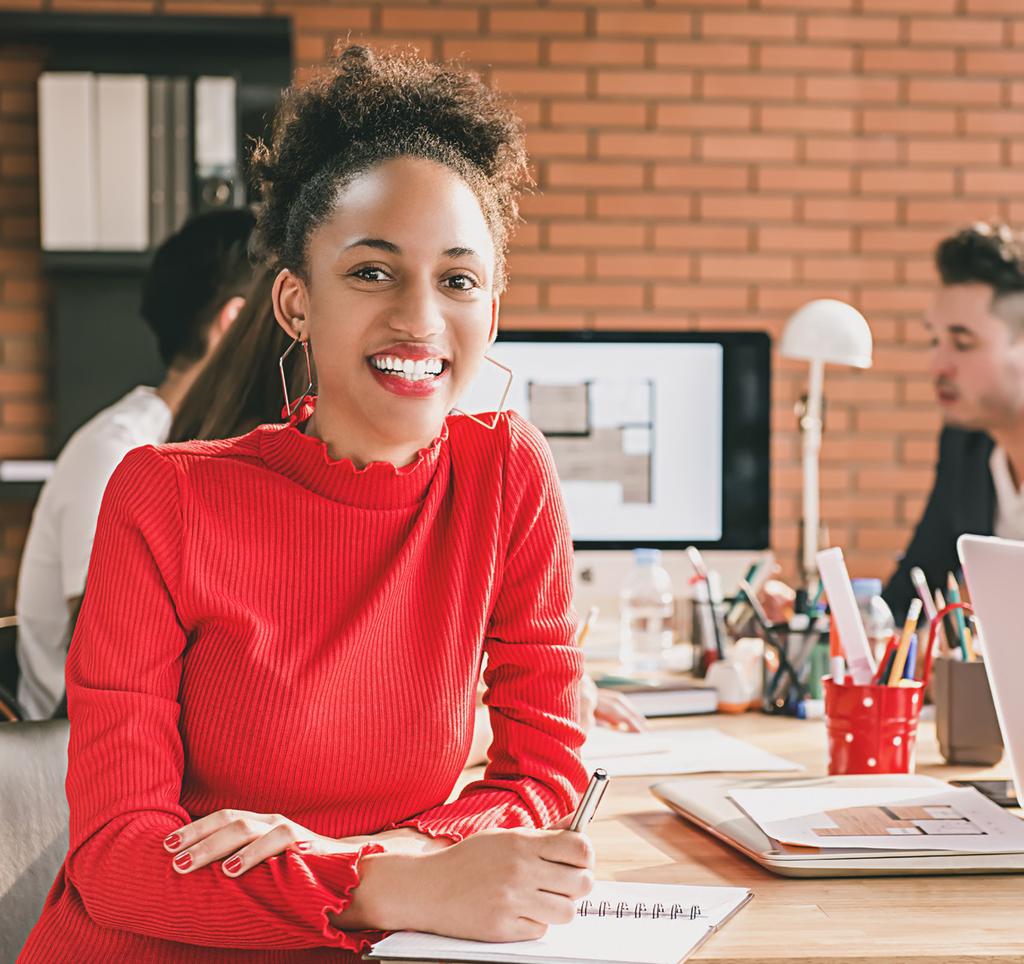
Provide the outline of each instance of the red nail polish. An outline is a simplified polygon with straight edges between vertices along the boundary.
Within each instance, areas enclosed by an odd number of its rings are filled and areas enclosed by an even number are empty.
[[[181,870],[186,870],[192,865],[192,855],[186,851],[174,858],[173,862],[176,867]]]
[[[298,841],[293,846],[295,850],[301,853],[305,853],[310,852],[313,848],[313,843],[310,841]]]
[[[242,860],[240,856],[236,855],[223,863],[223,868],[225,872],[232,874],[238,873],[242,865]]]
[[[166,848],[171,851],[177,850],[181,845],[182,841],[179,833],[173,833],[164,839],[163,843]]]

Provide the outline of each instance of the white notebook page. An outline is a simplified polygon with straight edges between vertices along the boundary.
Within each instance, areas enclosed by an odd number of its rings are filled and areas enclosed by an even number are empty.
[[[577,915],[570,924],[552,926],[540,940],[498,944],[454,939],[428,934],[404,932],[394,934],[375,945],[370,956],[376,958],[486,962],[597,962],[611,964],[677,964],[701,944],[714,929],[748,899],[749,893],[745,888],[699,887],[597,881],[588,899],[593,910],[606,901],[607,913],[603,918],[592,913],[585,917]],[[632,908],[642,902],[648,913],[659,903],[666,914],[674,904],[688,911],[696,905],[701,916],[694,919],[682,915],[676,919],[627,916],[615,917],[615,908],[624,901]]]

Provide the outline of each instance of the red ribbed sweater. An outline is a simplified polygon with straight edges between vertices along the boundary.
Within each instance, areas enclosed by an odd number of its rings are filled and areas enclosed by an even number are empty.
[[[83,605],[68,660],[70,850],[21,958],[24,962],[302,962],[352,960],[379,934],[337,931],[326,916],[344,909],[358,880],[358,855],[279,855],[233,880],[217,864],[183,876],[174,872],[161,840],[183,824],[221,808],[281,813],[319,834],[342,838],[404,825],[455,839],[488,827],[542,826],[571,811],[586,780],[577,752],[584,736],[574,721],[581,656],[573,644],[570,537],[549,449],[539,432],[516,415],[502,415],[493,433],[458,415],[408,467],[330,460],[324,444],[292,426],[262,427],[239,439],[133,450],[117,469],[104,496]],[[446,804],[468,753],[482,655],[494,736],[485,776]]]

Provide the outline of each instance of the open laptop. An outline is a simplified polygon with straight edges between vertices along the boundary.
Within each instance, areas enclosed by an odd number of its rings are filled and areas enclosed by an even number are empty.
[[[958,551],[976,617],[980,625],[986,670],[1000,727],[1010,763],[1018,801],[1024,802],[1024,702],[1020,697],[1021,686],[1024,681],[1024,616],[1020,607],[1021,590],[1024,585],[1024,542],[963,534],[958,541]]]

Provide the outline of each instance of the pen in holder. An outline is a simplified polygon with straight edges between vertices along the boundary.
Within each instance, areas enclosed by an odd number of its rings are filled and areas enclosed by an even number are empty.
[[[785,624],[773,625],[753,589],[745,579],[739,582],[740,591],[752,611],[761,636],[766,644],[765,653],[762,709],[767,713],[803,716],[807,695],[807,678],[810,662],[809,657],[821,635],[816,621],[808,618],[805,626],[796,628]]]
[[[811,665],[810,656],[821,636],[821,632],[811,625],[805,628],[794,628],[785,624],[774,624],[761,629],[766,645],[764,667],[763,698],[763,711],[801,716],[803,701],[809,697],[809,673]]]
[[[931,696],[936,708],[936,729],[941,755],[949,764],[994,765],[1002,759],[1004,746],[984,663],[972,658],[973,653],[968,653],[968,661],[941,656],[934,661]],[[936,616],[936,623],[957,608],[969,615],[973,611],[967,603],[952,603]],[[967,649],[966,645],[960,645],[961,653]],[[950,640],[951,651],[957,649]]]

